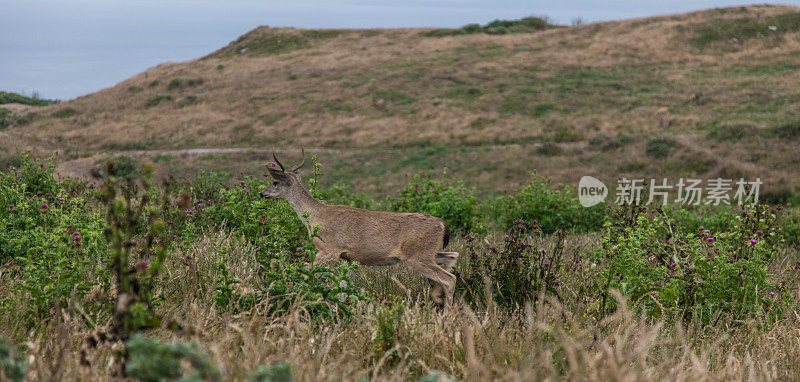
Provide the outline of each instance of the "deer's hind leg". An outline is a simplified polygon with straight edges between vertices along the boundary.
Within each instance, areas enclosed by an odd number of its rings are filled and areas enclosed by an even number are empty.
[[[437,252],[434,259],[434,262],[446,271],[451,272],[455,266],[460,253],[454,252]]]
[[[441,267],[432,259],[419,260],[415,259],[408,259],[405,262],[408,267],[439,284],[432,289],[431,294],[434,302],[439,305],[443,304],[447,307],[452,306],[452,302],[456,279],[454,275]],[[444,302],[441,294],[442,289],[444,289]]]
[[[436,264],[446,271],[452,273],[454,267],[455,267],[459,254],[456,252],[437,252],[434,261]],[[444,289],[443,284],[437,283],[432,290],[430,294],[437,296],[441,295]]]

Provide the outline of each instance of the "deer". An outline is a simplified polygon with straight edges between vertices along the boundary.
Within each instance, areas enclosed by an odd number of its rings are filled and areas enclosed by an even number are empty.
[[[432,300],[438,305],[448,308],[452,306],[456,277],[452,272],[460,253],[445,251],[450,239],[450,229],[444,220],[424,213],[408,213],[375,211],[340,205],[327,205],[313,198],[302,184],[299,170],[305,163],[305,152],[302,148],[303,161],[287,172],[273,151],[274,166],[267,165],[268,175],[274,181],[259,194],[263,199],[285,199],[305,224],[317,253],[315,261],[325,265],[345,260],[369,266],[386,266],[402,263],[414,271],[437,283],[431,291]]]

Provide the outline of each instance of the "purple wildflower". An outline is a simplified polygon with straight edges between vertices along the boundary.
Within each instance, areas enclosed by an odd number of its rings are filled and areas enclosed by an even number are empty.
[[[9,209],[14,208],[14,205],[9,205],[8,207]]]
[[[148,266],[148,262],[147,261],[144,261],[140,262],[137,266],[142,269],[146,268]]]
[[[240,181],[240,184],[243,184],[241,185],[245,184],[245,181]]]
[[[763,232],[760,230],[759,229],[756,233],[759,235],[763,235]]]
[[[550,263],[549,262],[545,262],[544,265],[545,266],[550,266]]]
[[[11,265],[11,264],[7,262],[3,264],[5,265],[4,266],[5,268],[9,268]]]
[[[704,230],[703,232],[707,234],[710,234],[710,230]]]
[[[298,251],[298,252],[302,250],[302,247],[298,247],[297,246],[296,251]]]
[[[41,208],[46,209],[44,208],[48,208],[48,205],[45,203],[44,202],[41,206]]]
[[[712,237],[710,237],[706,239],[708,242],[714,242],[714,238]]]
[[[192,214],[195,212],[192,210],[188,210],[187,213]]]
[[[670,267],[676,267],[677,265],[677,263],[672,262],[674,263],[670,264]]]
[[[755,239],[751,239],[750,242],[752,244],[756,244],[759,242]]]
[[[504,235],[504,238],[508,238],[510,236],[508,235]]]
[[[57,200],[61,201],[65,201],[65,198],[60,198]]]
[[[775,292],[772,291],[770,292],[769,293],[770,296],[775,296]]]

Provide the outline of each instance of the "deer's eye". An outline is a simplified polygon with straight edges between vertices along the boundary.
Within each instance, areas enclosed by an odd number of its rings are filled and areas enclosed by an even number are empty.
[[[278,184],[277,180],[276,182],[275,180],[272,184],[273,186],[277,186]]]

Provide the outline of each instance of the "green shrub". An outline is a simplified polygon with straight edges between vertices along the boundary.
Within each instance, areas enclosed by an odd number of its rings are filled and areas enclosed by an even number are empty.
[[[20,382],[24,380],[27,373],[28,363],[18,348],[13,344],[0,336],[0,379],[7,379],[16,382]]]
[[[173,101],[173,100],[172,96],[166,95],[158,95],[148,99],[148,100],[145,105],[148,108],[156,106],[163,102],[169,102]]]
[[[712,124],[706,138],[716,141],[725,141],[738,142],[743,139],[747,139],[757,134],[757,130],[756,127],[748,123],[725,123],[721,124]]]
[[[349,186],[342,183],[337,183],[330,187],[320,189],[321,198],[328,204],[338,204],[350,206],[358,208],[369,209],[376,209],[376,202],[366,195],[352,192]]]
[[[181,108],[197,104],[199,101],[198,97],[194,95],[187,95],[185,98],[180,101],[178,106]]]
[[[109,168],[107,165],[107,171],[111,171],[107,175],[123,179],[135,179],[141,176],[141,172],[137,161],[130,157],[125,155],[120,155],[106,162],[111,164]]]
[[[387,198],[387,204],[392,211],[405,212],[417,212],[426,213],[441,218],[447,223],[451,230],[465,232],[469,231],[475,227],[475,205],[476,201],[475,190],[466,188],[463,183],[451,181],[446,178],[446,170],[439,177],[415,175],[399,193],[397,197],[391,197]]]
[[[10,92],[0,91],[0,104],[18,103],[26,105],[37,106],[42,106],[51,104],[57,102],[53,100],[42,99],[35,93],[30,97],[15,93]]]
[[[665,213],[681,232],[688,233],[695,233],[707,229],[713,232],[719,232],[726,231],[731,229],[735,220],[736,214],[732,208],[724,206],[720,206],[712,207],[704,205],[686,205],[678,207],[668,205],[664,207]]]
[[[465,25],[459,29],[442,28],[429,31],[423,34],[427,37],[440,37],[480,33],[493,34],[497,35],[511,33],[531,33],[554,27],[546,18],[536,17],[528,17],[517,20],[502,20],[496,19],[483,26],[474,23]]]
[[[103,258],[106,248],[102,233],[104,226],[101,214],[97,214],[91,198],[81,190],[84,186],[73,181],[58,182],[53,176],[53,164],[30,158],[27,154],[22,154],[22,167],[4,170],[0,175],[0,262],[22,281],[13,285],[15,294],[0,301],[2,319],[33,325],[32,317],[43,317],[49,315],[55,300],[65,305],[72,294],[80,298],[91,288],[106,276],[103,270],[97,268],[96,259]]]
[[[167,86],[167,90],[171,90],[182,89],[186,87],[190,87],[204,84],[204,80],[201,78],[193,78],[189,79],[175,78],[169,82]]]
[[[156,382],[166,380],[197,381],[201,380],[210,381],[221,381],[221,371],[212,361],[210,356],[196,343],[163,344],[154,339],[136,334],[126,343],[127,349],[127,361],[125,365],[125,373],[129,376],[139,380]],[[186,375],[184,364],[191,365],[191,372]]]
[[[465,33],[461,30],[457,29],[439,28],[428,31],[423,34],[426,37],[439,37],[452,36],[459,35]]]
[[[675,154],[679,145],[674,139],[665,137],[657,137],[647,141],[645,151],[648,156],[658,159],[661,159],[669,157]]]
[[[615,137],[605,136],[607,135],[600,135],[596,136],[589,141],[590,145],[595,148],[604,151],[609,151],[618,149],[633,141],[632,137],[624,134],[620,134]]]
[[[541,155],[550,156],[555,156],[562,155],[564,152],[563,148],[557,144],[549,142],[546,142],[536,149],[536,153]]]
[[[544,232],[536,223],[528,224],[521,220],[517,220],[507,233],[502,248],[489,247],[488,252],[479,254],[476,248],[479,243],[475,238],[469,235],[466,237],[469,262],[463,273],[457,272],[457,291],[463,290],[463,298],[474,305],[483,303],[488,304],[487,292],[491,293],[494,302],[508,311],[516,311],[533,302],[539,293],[555,294],[563,258],[566,230],[558,230],[556,245],[548,251],[544,244]]]
[[[13,123],[12,112],[8,109],[4,108],[0,108],[0,128],[4,128],[9,126]]]
[[[546,233],[552,233],[562,228],[579,231],[589,231],[601,229],[606,206],[601,205],[585,208],[579,204],[576,191],[572,188],[567,186],[559,186],[553,189],[549,178],[539,177],[534,171],[530,183],[507,195],[496,198],[488,207],[487,214],[493,218],[503,230],[507,230],[514,226],[519,219],[528,227],[538,221],[538,226]]]
[[[402,358],[399,350],[394,348],[402,342],[404,338],[404,327],[403,317],[405,310],[405,305],[391,301],[384,303],[377,307],[375,314],[376,318],[374,333],[374,337],[372,343],[373,360],[385,359],[386,366],[392,367]]]
[[[286,361],[270,366],[263,365],[248,373],[247,378],[247,382],[290,382],[293,380],[292,365]]]
[[[161,317],[154,311],[159,301],[155,294],[159,286],[159,276],[162,271],[169,252],[167,248],[167,226],[162,217],[168,212],[170,205],[170,191],[168,187],[160,193],[151,186],[152,167],[148,164],[144,168],[142,180],[130,178],[123,180],[115,176],[115,162],[108,161],[106,171],[109,175],[99,196],[106,209],[106,226],[103,232],[108,242],[110,259],[107,269],[113,276],[113,288],[116,292],[115,300],[111,306],[114,320],[110,331],[113,338],[124,340],[141,329],[158,327],[161,323]]]
[[[789,216],[784,219],[782,227],[782,233],[786,240],[787,244],[795,246],[800,246],[800,215],[795,214]]]
[[[800,120],[795,120],[771,127],[766,130],[766,135],[772,137],[783,139],[795,139],[800,138]]]
[[[297,305],[302,307],[311,319],[320,318],[348,317],[352,314],[350,310],[351,305],[365,299],[363,292],[354,288],[352,280],[347,276],[350,271],[357,268],[357,264],[344,261],[332,268],[315,264],[316,250],[309,239],[306,245],[290,253],[284,252],[258,259],[263,269],[263,284],[256,297],[256,301],[269,298],[270,313],[285,314],[291,311],[291,307]]]
[[[712,323],[722,314],[730,315],[736,321],[755,317],[770,322],[780,317],[790,296],[776,284],[768,282],[768,266],[781,241],[775,211],[765,206],[755,206],[737,215],[730,230],[719,232],[705,230],[693,233],[676,232],[670,219],[663,213],[634,206],[617,209],[605,224],[606,230],[598,256],[606,260],[609,267],[602,272],[605,282],[598,289],[605,291],[614,287],[635,303],[636,307],[651,316],[670,320],[695,319],[704,324]],[[602,307],[607,310],[615,304],[604,297]]]
[[[11,167],[20,167],[24,164],[25,160],[25,156],[19,153],[7,155],[0,155],[0,171],[9,169]]]
[[[574,129],[569,128],[565,126],[562,126],[557,128],[554,132],[552,136],[552,140],[556,142],[576,142],[581,140],[581,134]]]
[[[482,27],[478,24],[472,23],[474,24],[467,24],[462,27],[461,30],[466,34],[481,33],[482,31]]]
[[[69,108],[64,108],[59,110],[52,113],[53,118],[69,118],[75,115],[76,113],[75,109]]]

